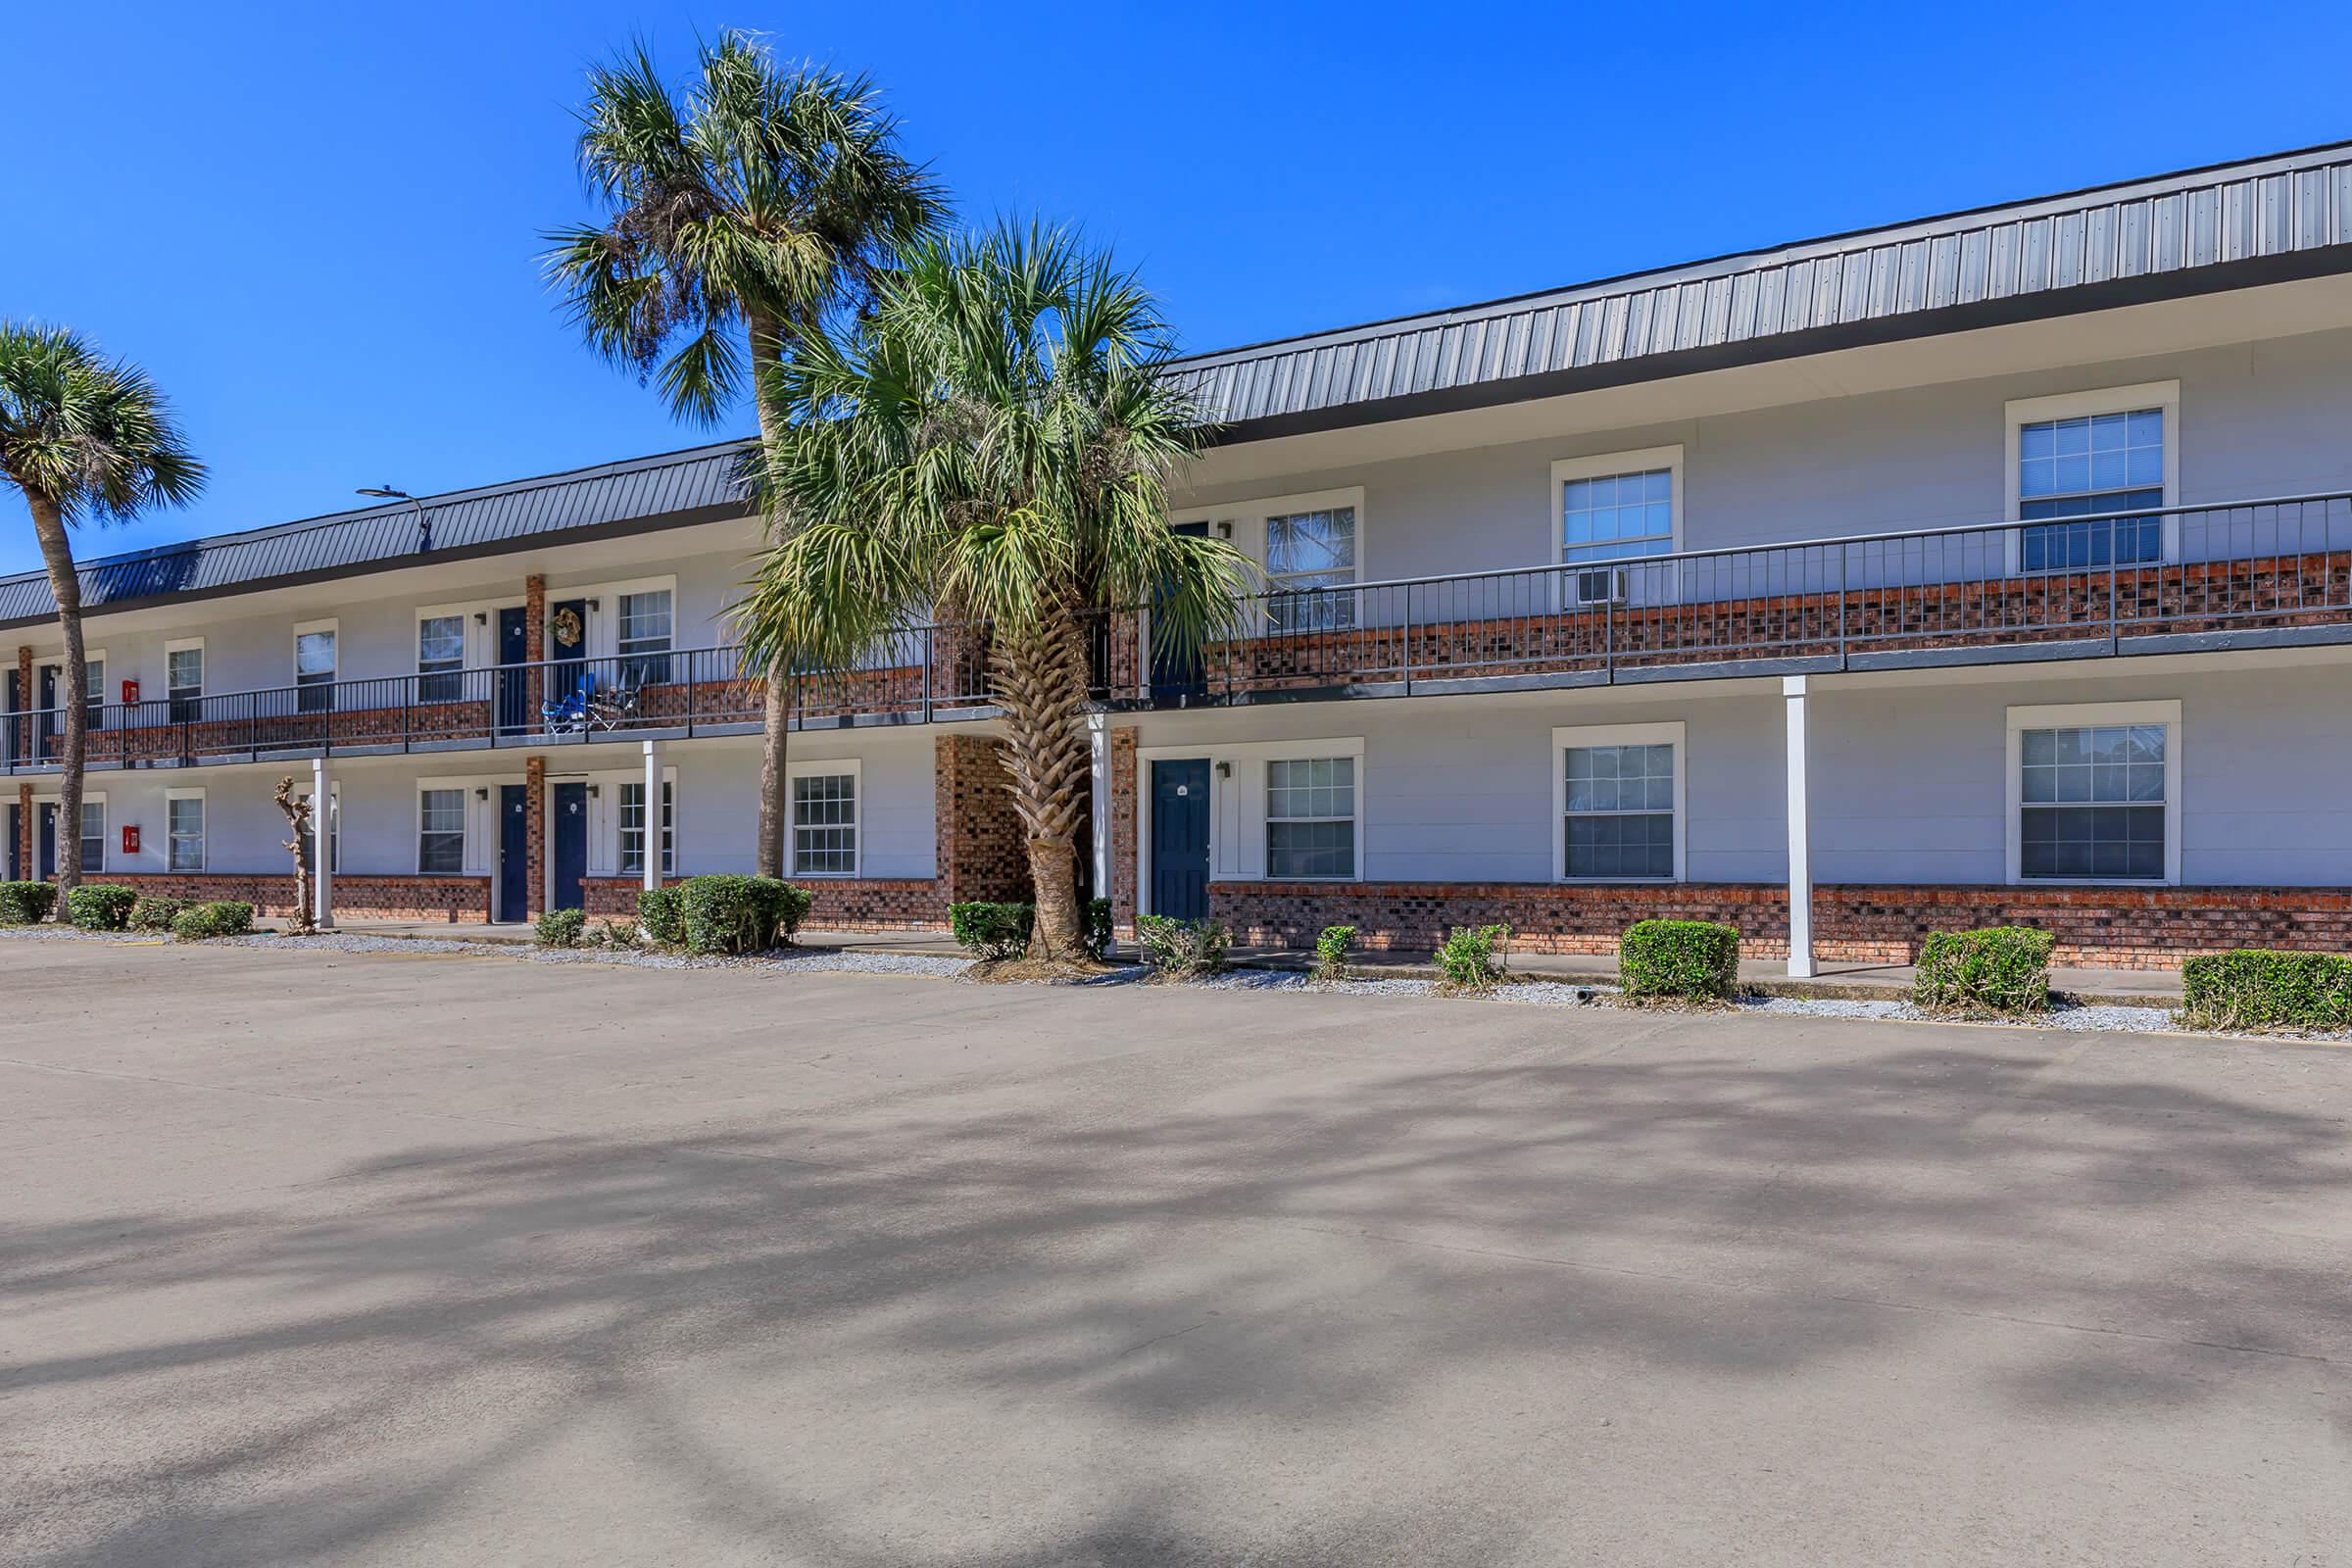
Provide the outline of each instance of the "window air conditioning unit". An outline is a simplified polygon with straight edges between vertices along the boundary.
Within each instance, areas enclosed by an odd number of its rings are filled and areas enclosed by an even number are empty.
[[[1601,567],[1573,571],[1568,576],[1569,599],[1572,604],[1594,606],[1627,603],[1630,596],[1631,570],[1620,567]]]

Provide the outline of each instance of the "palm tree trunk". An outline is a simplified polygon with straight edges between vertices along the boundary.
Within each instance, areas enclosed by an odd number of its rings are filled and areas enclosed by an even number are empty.
[[[86,760],[86,668],[78,579],[62,512],[55,502],[36,492],[26,493],[63,634],[66,658],[65,683],[58,697],[64,711],[64,749],[58,820],[55,833],[58,873],[58,918],[65,919],[66,895],[80,884],[80,821]]]
[[[1083,722],[1089,697],[1083,636],[1077,617],[1061,610],[1023,636],[997,636],[990,654],[991,682],[1004,716],[1008,743],[1006,764],[1015,810],[1024,829],[1036,914],[1027,958],[1076,961],[1084,956],[1084,925],[1076,889],[1077,834],[1091,802],[1091,760]]]
[[[765,671],[762,708],[762,745],[757,824],[757,875],[785,876],[789,868],[785,858],[787,770],[792,680],[789,659],[779,656]],[[773,405],[770,383],[780,351],[777,322],[762,312],[747,312],[754,403],[760,426],[763,458],[771,455],[781,434],[781,416]]]

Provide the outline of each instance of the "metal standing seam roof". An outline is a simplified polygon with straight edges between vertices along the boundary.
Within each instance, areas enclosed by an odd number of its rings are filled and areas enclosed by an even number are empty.
[[[1525,296],[1185,358],[1172,363],[1232,442],[1538,397],[1728,365],[2352,269],[2352,143],[2340,143],[1801,242]],[[414,514],[405,502],[90,561],[81,566],[84,606],[95,611],[521,548],[536,539],[644,530],[740,514],[748,506],[742,460],[751,443],[737,441],[428,498],[433,550],[419,552]],[[30,623],[55,613],[43,573],[0,578],[0,626]]]
[[[739,515],[749,507],[743,460],[751,444],[738,441],[420,499],[431,525],[431,550],[421,550],[415,511],[404,502],[92,560],[79,565],[85,610],[117,609],[160,599],[196,597],[374,568],[420,564],[517,548],[544,536],[579,537]],[[52,618],[56,608],[44,572],[0,578],[0,626]]]
[[[1185,358],[1176,363],[1207,412],[1228,425],[1226,439],[1247,439],[1544,395],[1861,342],[1949,330],[2352,268],[2352,143],[2342,143],[1824,238],[1505,300]]]

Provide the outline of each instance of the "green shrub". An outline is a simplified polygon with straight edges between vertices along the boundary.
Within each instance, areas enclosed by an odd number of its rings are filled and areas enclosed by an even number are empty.
[[[1085,927],[1083,946],[1088,956],[1101,962],[1106,956],[1111,946],[1113,935],[1113,923],[1111,902],[1107,899],[1099,898],[1088,901],[1085,911]]]
[[[1334,981],[1346,979],[1349,971],[1348,954],[1357,935],[1357,928],[1350,925],[1332,925],[1323,929],[1316,939],[1317,961],[1312,976],[1320,980]]]
[[[641,890],[638,896],[637,908],[639,920],[649,938],[657,944],[673,947],[683,945],[686,939],[683,905],[679,890],[670,886]]]
[[[584,929],[578,945],[592,949],[618,951],[635,951],[641,948],[645,940],[637,922],[607,917]]]
[[[1166,973],[1179,976],[1205,975],[1225,969],[1231,942],[1230,933],[1224,925],[1208,919],[1182,920],[1156,915],[1138,915],[1137,936],[1146,961]]]
[[[685,945],[699,954],[751,954],[788,944],[812,904],[812,894],[776,878],[722,873],[687,878],[678,888]]]
[[[138,899],[136,890],[127,886],[109,884],[84,884],[69,893],[66,900],[69,921],[75,926],[93,931],[120,931],[126,928],[130,913]]]
[[[2187,959],[2183,965],[2183,1003],[2180,1019],[2190,1027],[2231,1029],[2304,1028],[2339,1029],[2352,1026],[2352,958],[2332,955],[2243,949]]]
[[[0,925],[34,923],[46,919],[55,903],[57,891],[53,884],[36,881],[0,882]]]
[[[189,942],[247,934],[253,929],[254,906],[246,902],[215,901],[198,904],[181,911],[173,920],[171,929],[175,940]]]
[[[1486,990],[1499,981],[1507,970],[1507,941],[1511,930],[1506,924],[1456,927],[1436,953],[1437,961],[1450,985],[1464,990]]]
[[[1739,933],[1734,926],[1706,921],[1656,919],[1638,922],[1621,934],[1619,960],[1620,979],[1625,997],[1637,1001],[1671,999],[1701,1001],[1728,1001],[1736,992]]]
[[[194,906],[193,901],[149,892],[138,897],[129,913],[128,924],[134,930],[169,932],[179,915]]]
[[[2053,933],[2025,927],[2007,926],[1957,932],[1934,932],[1924,941],[1916,968],[1914,999],[1918,1005],[1933,1010],[2020,1014],[2045,1009],[2049,1005],[2048,961],[2054,943]]]
[[[1027,903],[974,901],[954,903],[950,906],[951,933],[957,944],[982,961],[1019,957],[1026,950],[1034,924],[1034,905]]]
[[[585,911],[579,907],[543,911],[535,923],[535,939],[538,947],[555,949],[573,949],[580,945],[586,925]]]

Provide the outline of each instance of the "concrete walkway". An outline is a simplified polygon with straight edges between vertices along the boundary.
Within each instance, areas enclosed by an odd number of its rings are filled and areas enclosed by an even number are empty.
[[[25,941],[0,944],[0,1560],[15,1568],[570,1568],[602,1564],[839,1568],[2206,1568],[2343,1562],[2352,1546],[2352,1049],[2280,1043],[1172,988],[983,987],[855,974],[509,963],[441,956]]]

